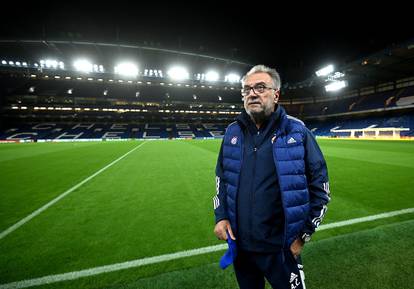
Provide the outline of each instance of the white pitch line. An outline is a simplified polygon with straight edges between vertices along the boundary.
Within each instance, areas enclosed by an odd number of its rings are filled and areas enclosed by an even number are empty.
[[[145,258],[119,263],[108,265],[77,271],[60,274],[52,275],[31,279],[3,284],[0,285],[0,289],[11,289],[24,288],[41,285],[77,279],[96,275],[106,273],[158,263],[164,262],[177,259],[215,252],[227,249],[227,244],[221,244],[212,246],[205,247],[168,254]],[[414,213],[414,207],[405,209],[359,218],[322,225],[319,227],[318,231],[339,227],[386,218],[409,213]]]
[[[19,221],[7,229],[0,233],[0,240],[20,227],[38,215],[75,190],[95,177],[125,157],[145,144],[145,142],[137,146],[120,157],[104,167],[74,186],[69,189],[60,195],[43,206],[24,218]]]
[[[318,231],[323,230],[350,225],[363,222],[372,221],[380,219],[387,218],[403,214],[414,213],[414,208],[408,208],[406,209],[405,209],[394,211],[369,216],[342,221],[322,225],[316,230]]]

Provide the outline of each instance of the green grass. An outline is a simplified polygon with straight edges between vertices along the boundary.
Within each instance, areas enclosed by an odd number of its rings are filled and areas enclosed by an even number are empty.
[[[360,231],[310,243],[306,248],[303,254],[304,266],[307,288],[327,289],[332,288],[362,288],[366,289],[389,288],[413,288],[411,275],[414,255],[411,246],[414,235],[414,220],[383,226],[373,229]],[[209,289],[219,288],[223,289],[238,288],[233,269],[220,270],[217,263],[213,263],[184,270],[166,273],[154,277],[146,278],[128,284],[118,285],[108,288],[115,289],[130,289],[134,288],[147,289],[154,288],[171,289],[175,288],[188,289],[198,288]]]
[[[150,141],[82,186],[12,233],[0,240],[0,284],[85,269],[153,256],[219,244],[212,232],[214,224],[212,198],[215,193],[214,171],[220,141]],[[324,223],[333,222],[406,208],[414,207],[414,142],[319,140],[328,164],[332,195],[332,200]],[[54,198],[137,146],[140,142],[126,142],[8,144],[0,146],[0,231],[4,230]],[[346,278],[354,268],[362,268],[357,257],[350,257],[344,252],[360,245],[355,241],[369,233],[370,237],[380,235],[381,251],[375,251],[376,244],[369,245],[368,259],[386,254],[388,262],[414,267],[414,249],[404,245],[413,239],[413,213],[387,219],[319,232],[315,235],[314,242],[305,255],[308,288],[333,288],[321,284],[327,278],[313,267],[336,268],[329,276],[334,280],[344,280],[343,288],[374,288],[376,280],[368,275],[367,286],[359,286]],[[221,273],[215,266],[222,252],[212,253],[69,281],[41,286],[48,288],[198,288],[196,280],[204,280],[203,271],[210,279],[203,282],[203,288],[234,288],[235,281],[230,269]],[[376,268],[388,278],[385,288],[409,288],[397,286],[400,279],[386,271],[389,267],[376,264]],[[403,234],[392,237],[393,230],[400,230],[400,225],[386,226],[400,223],[411,240]],[[327,258],[324,249],[324,242],[330,246],[331,257]],[[414,285],[414,277],[407,277],[409,282]],[[331,261],[335,258],[342,261],[335,264]],[[400,258],[399,254],[405,254],[406,258]]]

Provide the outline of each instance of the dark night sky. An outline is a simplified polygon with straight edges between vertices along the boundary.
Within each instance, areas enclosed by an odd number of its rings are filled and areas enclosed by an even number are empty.
[[[150,5],[134,0],[134,5],[119,1],[106,4],[87,4],[68,1],[66,2],[43,2],[32,4],[15,4],[10,7],[11,15],[1,18],[0,39],[37,39],[41,38],[67,40],[115,42],[133,44],[180,50],[233,59],[254,64],[263,63],[278,68],[284,77],[291,81],[299,81],[312,74],[314,70],[329,62],[341,64],[361,58],[386,47],[413,38],[412,25],[409,15],[410,8],[395,5],[395,8],[384,7],[382,11],[357,7],[348,7],[345,12],[338,12],[339,7],[333,7],[332,11],[295,2],[291,7],[270,8],[261,2],[243,5],[239,3],[232,6],[207,2],[203,4],[164,4],[160,2]]]

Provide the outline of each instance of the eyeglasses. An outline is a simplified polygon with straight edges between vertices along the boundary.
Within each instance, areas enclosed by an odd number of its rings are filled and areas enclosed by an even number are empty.
[[[258,84],[252,87],[250,86],[244,86],[241,90],[241,95],[244,96],[244,97],[249,95],[251,90],[256,94],[260,94],[265,92],[265,91],[270,89],[274,90],[278,90],[272,87],[269,87],[263,84]]]

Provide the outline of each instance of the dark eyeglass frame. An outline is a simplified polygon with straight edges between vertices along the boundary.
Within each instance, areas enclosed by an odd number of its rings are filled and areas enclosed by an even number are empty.
[[[271,89],[276,91],[278,90],[272,87],[267,86],[263,84],[257,84],[252,87],[250,86],[246,86],[241,89],[241,95],[244,96],[244,97],[249,95],[251,90],[253,90],[254,94],[261,94],[265,92],[265,90],[267,90]]]

